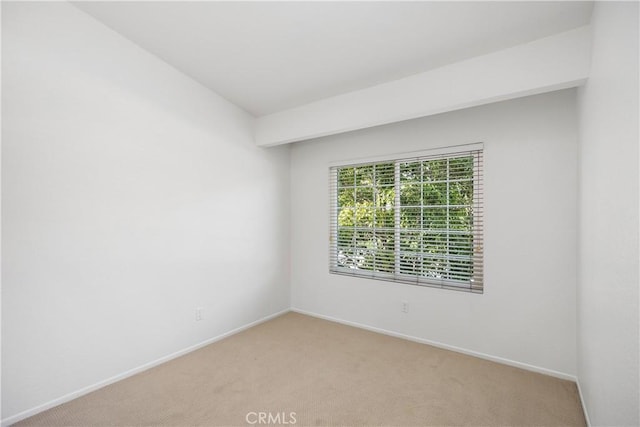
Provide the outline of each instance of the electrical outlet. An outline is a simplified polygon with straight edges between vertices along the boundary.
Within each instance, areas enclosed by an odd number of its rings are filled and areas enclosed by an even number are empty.
[[[409,309],[408,302],[406,301],[401,301],[401,311],[404,313],[408,313]]]
[[[201,307],[197,307],[195,313],[195,320],[197,321],[201,321],[202,319],[202,313],[203,309]]]

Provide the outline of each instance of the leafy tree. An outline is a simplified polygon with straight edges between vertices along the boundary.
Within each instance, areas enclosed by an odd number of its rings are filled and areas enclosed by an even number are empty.
[[[468,280],[472,277],[473,175],[473,156],[405,162],[398,165],[398,180],[396,184],[396,165],[392,162],[340,168],[338,172],[338,262],[344,267],[393,273],[396,268],[396,241],[399,245],[399,268],[401,273],[426,277],[460,280]],[[399,224],[398,240],[395,233],[396,218]],[[400,194],[396,198],[396,187]]]

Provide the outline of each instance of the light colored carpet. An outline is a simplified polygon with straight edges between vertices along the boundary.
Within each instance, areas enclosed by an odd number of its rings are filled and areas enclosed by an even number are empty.
[[[17,425],[62,426],[185,425],[248,425],[246,416],[250,412],[248,422],[258,421],[258,412],[271,412],[272,421],[301,425],[338,425],[451,426],[455,425],[512,426],[526,425],[563,426],[586,425],[575,383],[412,342],[294,313],[289,313],[174,360],[27,419]]]

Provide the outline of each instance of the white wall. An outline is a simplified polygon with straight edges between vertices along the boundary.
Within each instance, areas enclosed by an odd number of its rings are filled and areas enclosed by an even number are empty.
[[[398,123],[295,144],[291,151],[292,287],[292,307],[296,309],[463,349],[566,377],[575,375],[577,200],[577,128],[575,106],[575,90],[571,89]],[[328,165],[335,161],[468,143],[483,141],[485,146],[485,293],[481,295],[328,274]],[[400,300],[409,301],[409,314],[401,313]]]
[[[266,150],[255,146],[252,138],[253,118],[67,3],[3,3],[2,38],[3,109],[2,200],[3,257],[2,334],[2,404],[4,421],[23,412],[289,307],[289,219],[289,147]],[[204,320],[195,322],[195,307],[204,307]]]
[[[578,295],[578,376],[587,412],[593,425],[640,425],[638,380],[639,379],[638,358],[639,321],[638,312],[639,255],[638,246],[639,144],[638,121],[638,62],[639,40],[638,3],[599,3],[595,5],[592,19],[593,35],[592,67],[588,83],[579,93],[580,150],[579,157],[580,194],[579,198],[580,236]]]

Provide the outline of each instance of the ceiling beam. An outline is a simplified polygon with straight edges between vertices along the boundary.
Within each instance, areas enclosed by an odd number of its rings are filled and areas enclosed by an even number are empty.
[[[372,87],[328,98],[298,107],[259,117],[256,121],[255,139],[258,146],[273,146],[426,116],[509,99],[573,87],[584,84],[589,75],[591,34],[589,25],[490,54],[480,56]]]

